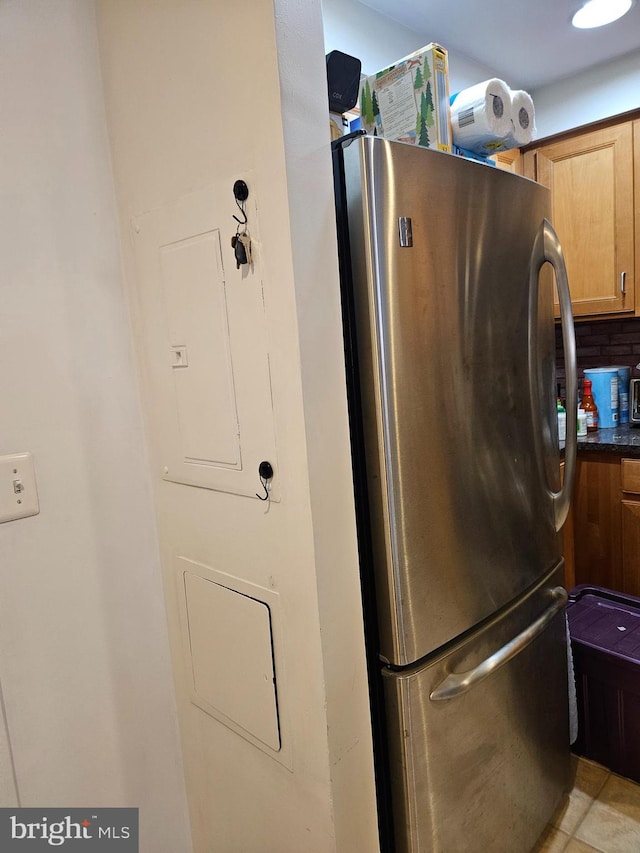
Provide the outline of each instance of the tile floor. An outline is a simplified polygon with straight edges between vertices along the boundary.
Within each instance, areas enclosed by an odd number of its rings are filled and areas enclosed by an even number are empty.
[[[640,785],[613,773],[600,765],[586,759],[573,757],[575,773],[574,788],[557,810],[549,827],[532,853],[616,853],[640,853]]]

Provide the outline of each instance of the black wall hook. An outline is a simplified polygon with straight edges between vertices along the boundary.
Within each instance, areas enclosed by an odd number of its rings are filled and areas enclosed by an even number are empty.
[[[233,190],[234,196],[237,201],[245,202],[249,195],[249,190],[247,184],[242,180],[238,180],[234,183]]]
[[[265,496],[264,497],[257,493],[256,492],[256,497],[262,501],[265,501],[269,499],[269,492],[267,488],[267,482],[272,478],[274,473],[272,465],[267,461],[263,461],[259,464],[258,471],[260,480],[265,492]]]
[[[247,199],[249,195],[249,190],[247,184],[242,180],[237,180],[233,186],[233,192],[236,203],[242,214],[243,218],[242,220],[233,214],[233,218],[241,225],[247,225],[248,219],[244,207],[244,203]]]
[[[236,203],[240,210],[243,216],[242,220],[235,215],[232,215],[234,219],[240,225],[246,225],[248,222],[248,218],[245,211],[242,203],[237,200],[236,199]]]

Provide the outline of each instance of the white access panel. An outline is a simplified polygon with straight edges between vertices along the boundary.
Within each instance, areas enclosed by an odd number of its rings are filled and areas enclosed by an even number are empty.
[[[184,572],[184,580],[194,698],[196,703],[217,713],[224,721],[228,721],[274,750],[280,749],[280,741],[270,611],[267,604],[189,572]]]
[[[162,478],[176,482],[254,497],[264,493],[257,470],[262,460],[270,462],[276,474],[269,485],[270,500],[279,499],[268,345],[258,238],[256,189],[252,186],[251,174],[230,177],[226,183],[185,196],[176,202],[138,217],[132,223],[138,280],[134,283],[153,445]],[[239,212],[232,192],[236,177],[246,180],[250,193],[246,207],[251,232],[253,263],[237,270],[230,239],[237,226],[232,215]]]
[[[168,356],[173,374],[173,385],[179,425],[179,443],[185,462],[211,464],[238,468],[241,461],[229,337],[225,285],[222,269],[219,231],[215,230],[160,247],[159,256],[167,320]]]

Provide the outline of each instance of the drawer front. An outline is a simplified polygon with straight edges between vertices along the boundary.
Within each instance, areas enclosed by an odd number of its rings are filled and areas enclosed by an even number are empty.
[[[384,683],[389,737],[390,769],[397,853],[522,853],[531,849],[569,783],[569,721],[567,693],[567,637],[564,611],[559,612],[541,635],[504,666],[459,697],[433,702],[430,694],[450,672],[466,672],[506,643],[548,607],[547,588],[562,583],[562,566],[547,585],[540,588],[512,612],[412,674],[385,672]]]
[[[624,492],[640,494],[640,459],[622,459],[621,464],[621,470],[622,488]]]

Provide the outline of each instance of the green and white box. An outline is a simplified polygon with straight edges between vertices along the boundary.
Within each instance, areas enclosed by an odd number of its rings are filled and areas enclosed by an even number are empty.
[[[362,126],[368,133],[390,139],[451,152],[451,136],[449,102],[448,58],[446,49],[432,43],[373,75],[366,78],[361,85],[360,104]]]

